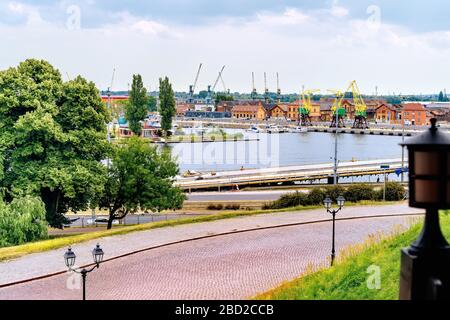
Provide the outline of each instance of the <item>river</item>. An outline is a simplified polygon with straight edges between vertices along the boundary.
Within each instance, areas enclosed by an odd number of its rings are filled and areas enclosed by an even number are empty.
[[[177,157],[181,172],[188,170],[203,171],[213,171],[234,170],[243,168],[258,168],[333,162],[334,154],[334,134],[313,132],[305,133],[289,133],[277,134],[255,133],[237,129],[224,129],[229,133],[241,132],[246,137],[260,141],[249,141],[202,143],[185,143],[171,144],[172,154]],[[352,134],[338,134],[338,157],[339,161],[363,160],[401,158],[401,148],[399,144],[403,138],[396,136],[387,136]]]

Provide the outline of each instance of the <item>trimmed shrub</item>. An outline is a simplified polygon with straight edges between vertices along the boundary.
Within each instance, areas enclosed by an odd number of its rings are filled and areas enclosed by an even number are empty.
[[[338,196],[342,195],[349,202],[356,202],[364,200],[381,200],[383,196],[383,189],[377,191],[371,186],[367,184],[355,184],[345,188],[339,185],[333,186],[316,187],[312,188],[308,194],[298,192],[282,195],[278,200],[268,203],[263,206],[263,209],[280,209],[298,206],[321,205],[326,197],[330,197],[335,202]],[[396,182],[388,182],[386,188],[386,201],[398,201],[404,199],[405,191],[402,185]]]
[[[15,198],[10,204],[6,204],[0,198],[0,247],[12,246],[47,238],[47,224],[45,218],[45,207],[43,203],[40,199],[31,197]]]
[[[308,193],[304,205],[318,205],[323,203],[323,201],[326,197],[328,195],[325,189],[320,187],[315,187]]]
[[[307,195],[303,193],[301,193],[297,191],[297,192],[282,195],[279,199],[270,203],[264,205],[262,209],[279,209],[283,208],[294,207],[299,205],[303,205],[306,201],[307,197]]]
[[[336,200],[339,196],[343,196],[345,192],[345,190],[342,186],[338,185],[334,185],[330,186],[327,186],[323,188],[323,192],[326,194],[324,195],[330,197],[333,201],[337,201]],[[320,203],[324,202],[323,201],[323,198],[322,200]]]
[[[211,204],[207,206],[207,210],[221,210],[223,209],[223,205],[221,204],[216,204],[218,205],[212,204]]]
[[[406,192],[404,188],[400,183],[396,182],[387,182],[386,185],[386,201],[399,201],[404,199]],[[377,191],[376,194],[376,199],[378,200],[382,200],[383,198],[383,187]]]
[[[355,202],[363,200],[372,200],[376,199],[377,195],[375,190],[370,185],[366,184],[353,184],[355,185],[350,185],[345,191],[343,195],[347,201],[351,202]]]
[[[240,209],[240,205],[236,204],[228,204],[230,205],[226,205],[225,208],[227,210],[238,210]]]

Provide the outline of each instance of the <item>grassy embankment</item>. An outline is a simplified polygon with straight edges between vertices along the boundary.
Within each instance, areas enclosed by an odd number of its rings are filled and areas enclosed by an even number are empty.
[[[256,210],[250,211],[246,210],[238,211],[232,211],[196,217],[184,218],[173,220],[154,222],[138,225],[113,227],[113,229],[92,232],[88,233],[53,237],[50,239],[25,244],[11,247],[0,248],[0,261],[8,260],[29,254],[47,251],[68,246],[75,243],[79,243],[109,236],[121,235],[129,233],[165,227],[170,227],[187,224],[206,222],[232,218],[279,212],[299,211],[322,208],[322,206],[300,206],[298,207],[288,208],[273,210]],[[346,203],[346,206],[365,205],[385,205],[399,203],[397,202],[386,202],[362,201],[358,203]]]
[[[278,287],[255,297],[255,299],[296,300],[398,300],[399,292],[400,260],[400,252],[401,248],[409,246],[419,234],[422,224],[417,224],[405,232],[385,237],[381,240],[376,237],[369,238],[365,243],[357,246],[350,247],[339,257],[335,267],[318,270],[311,269],[307,274],[293,281],[285,283]],[[373,265],[379,266],[381,273],[381,284],[380,289],[369,289],[367,285],[369,274],[368,268]],[[450,238],[450,215],[441,214],[441,225],[445,236]]]

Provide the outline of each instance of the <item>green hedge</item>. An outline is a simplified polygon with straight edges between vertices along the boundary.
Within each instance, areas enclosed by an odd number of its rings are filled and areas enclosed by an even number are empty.
[[[315,187],[311,189],[309,193],[296,192],[283,195],[277,200],[264,205],[264,209],[278,209],[299,206],[321,205],[326,197],[330,197],[335,202],[336,198],[341,195],[349,202],[356,202],[364,200],[373,200],[377,201],[383,199],[383,189],[375,190],[374,187],[368,184],[355,184],[347,187],[344,187],[340,185],[334,186]],[[386,184],[386,201],[398,201],[404,199],[405,194],[405,190],[401,184],[396,182],[390,182]]]
[[[45,207],[43,203],[40,199],[31,197],[15,198],[11,203],[7,204],[0,199],[0,247],[16,245],[47,238],[47,224],[45,218]]]

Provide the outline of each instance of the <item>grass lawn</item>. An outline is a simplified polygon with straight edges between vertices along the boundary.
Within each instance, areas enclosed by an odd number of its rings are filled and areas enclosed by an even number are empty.
[[[213,221],[238,217],[279,212],[298,211],[322,208],[322,206],[302,206],[298,207],[273,210],[233,211],[214,214],[197,217],[182,218],[174,220],[154,222],[138,225],[114,227],[110,230],[103,230],[99,231],[73,235],[50,237],[49,239],[25,244],[16,246],[0,248],[0,261],[12,259],[28,254],[46,251],[65,247],[75,243],[83,242],[108,236],[120,235],[134,232],[179,225],[196,223]],[[400,203],[398,202],[382,202],[365,201],[358,203],[346,203],[346,206],[365,205],[386,205]]]
[[[294,300],[391,300],[398,299],[399,293],[400,258],[400,249],[409,246],[417,237],[423,224],[414,225],[409,231],[388,237],[380,242],[376,242],[370,239],[362,246],[350,248],[347,252],[347,256],[338,261],[334,267],[320,270],[314,273],[308,274],[293,281],[283,284],[279,287],[255,297],[255,299]],[[367,268],[372,265],[380,266],[381,275],[381,289],[368,289],[367,280],[370,275]],[[450,215],[441,214],[441,227],[448,240],[450,236]]]

